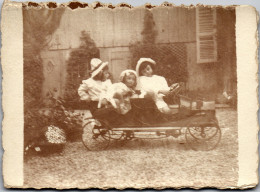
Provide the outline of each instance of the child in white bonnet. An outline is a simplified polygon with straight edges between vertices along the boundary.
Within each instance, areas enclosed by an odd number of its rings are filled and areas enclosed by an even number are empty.
[[[127,86],[131,92],[131,98],[144,98],[145,94],[146,93],[142,90],[138,90],[137,87],[137,81],[138,77],[136,72],[134,70],[128,69],[126,70],[124,70],[120,75],[120,82],[124,83]]]
[[[155,75],[153,73],[154,68],[156,64],[156,62],[150,58],[140,58],[136,66],[136,72],[139,77],[138,82],[138,87],[146,92],[154,101],[156,105],[159,110],[160,111],[165,114],[172,114],[177,111],[176,110],[172,110],[164,100],[163,97],[167,95],[173,90],[174,90],[179,87],[179,84],[177,83],[169,87],[165,78],[161,76]]]
[[[124,114],[131,110],[130,98],[140,98],[144,97],[144,93],[140,91],[136,90],[137,80],[137,75],[135,71],[133,70],[127,69],[129,70],[125,70],[121,73],[119,78],[120,82],[114,84],[108,88],[107,93],[105,98],[111,103],[113,107],[117,109],[119,113]]]

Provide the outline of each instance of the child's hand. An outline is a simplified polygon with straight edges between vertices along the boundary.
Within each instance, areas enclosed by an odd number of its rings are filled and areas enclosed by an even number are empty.
[[[139,90],[135,90],[135,92],[137,95],[141,95],[141,91]]]
[[[107,106],[108,104],[108,103],[107,99],[102,99],[101,104],[101,106]]]
[[[174,83],[176,84],[173,84],[169,87],[174,90],[176,88],[179,86],[179,83]]]
[[[133,92],[129,90],[129,91],[126,92],[126,94],[124,94],[124,97],[131,97],[133,94]]]

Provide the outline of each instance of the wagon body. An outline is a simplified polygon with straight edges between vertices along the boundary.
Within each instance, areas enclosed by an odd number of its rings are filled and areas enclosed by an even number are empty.
[[[189,98],[185,97],[180,97],[179,105],[171,106],[176,110],[176,114],[170,115],[165,115],[159,112],[154,104],[154,102],[148,99],[135,99],[131,100],[132,109],[127,115],[121,115],[115,112],[114,108],[106,109],[104,115],[101,109],[91,108],[92,117],[86,119],[83,128],[82,142],[88,150],[102,150],[107,148],[111,140],[121,140],[125,141],[137,138],[148,139],[169,137],[171,136],[176,138],[184,134],[186,139],[186,144],[194,150],[212,150],[217,146],[221,138],[221,133],[215,113],[215,106],[213,102],[209,101],[206,102],[202,100],[193,101]]]

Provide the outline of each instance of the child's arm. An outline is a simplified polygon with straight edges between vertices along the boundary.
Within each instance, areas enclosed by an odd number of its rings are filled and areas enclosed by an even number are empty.
[[[106,96],[105,93],[102,93],[99,98],[98,107],[99,108],[101,108],[103,106],[107,106],[108,105],[108,101]]]
[[[78,93],[80,97],[80,100],[90,101],[91,100],[89,95],[88,92],[89,87],[88,86],[86,83],[82,83],[78,89]]]
[[[161,84],[160,89],[158,92],[158,94],[168,95],[170,92],[170,87],[169,87],[167,82],[165,78],[163,77],[161,77],[160,80],[160,86]]]
[[[105,101],[107,105],[109,103],[115,108],[117,108],[116,102],[116,98],[114,98],[118,84],[110,84],[112,85],[108,86],[107,91],[102,94],[100,100],[99,105],[101,106],[102,104],[102,100],[104,103]]]
[[[111,93],[113,90],[113,88],[112,83],[110,79],[109,79],[105,81],[102,86],[103,86],[103,90],[100,95],[99,99],[98,108],[101,108],[103,106],[107,106],[109,101],[111,97]]]

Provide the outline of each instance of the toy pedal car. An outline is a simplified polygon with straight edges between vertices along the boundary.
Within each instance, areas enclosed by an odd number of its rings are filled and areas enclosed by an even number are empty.
[[[199,100],[193,101],[189,98],[184,96],[180,96],[179,103],[177,106],[171,106],[175,107],[178,113],[171,115],[165,115],[159,112],[154,105],[154,102],[148,99],[131,99],[132,111],[125,115],[114,114],[112,109],[109,114],[112,119],[108,118],[102,118],[95,116],[96,112],[91,111],[93,116],[85,119],[85,123],[83,126],[83,131],[82,140],[85,147],[90,150],[103,150],[107,148],[111,140],[123,140],[125,141],[137,138],[154,139],[152,138],[178,137],[185,134],[186,144],[189,147],[194,150],[211,150],[216,148],[221,138],[221,133],[215,113],[215,105],[214,101],[207,101]]]

